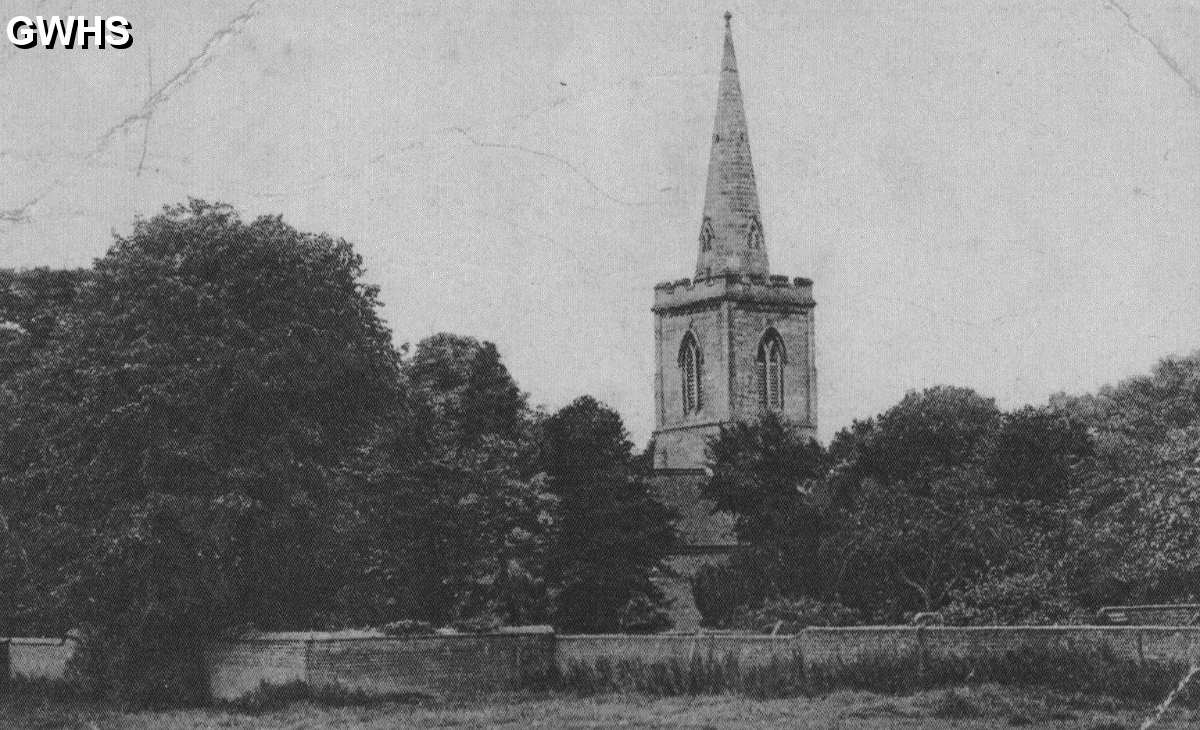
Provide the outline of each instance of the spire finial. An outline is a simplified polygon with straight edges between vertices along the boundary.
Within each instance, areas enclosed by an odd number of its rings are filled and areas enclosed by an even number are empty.
[[[728,29],[730,26],[730,22],[732,17],[732,13],[727,10],[724,14],[725,24]]]

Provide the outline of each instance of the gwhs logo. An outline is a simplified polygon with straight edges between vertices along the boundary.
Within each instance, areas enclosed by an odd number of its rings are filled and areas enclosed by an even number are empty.
[[[32,18],[25,16],[17,16],[10,19],[6,27],[7,38],[17,48],[30,49],[39,45],[47,49],[53,49],[60,45],[66,49],[110,48],[119,49],[129,48],[133,43],[132,24],[122,16],[39,16]]]

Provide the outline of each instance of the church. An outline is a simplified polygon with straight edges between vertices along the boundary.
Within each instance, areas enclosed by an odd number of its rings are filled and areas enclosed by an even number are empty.
[[[699,492],[705,478],[706,446],[724,424],[755,419],[765,412],[776,412],[816,437],[816,380],[812,280],[770,273],[767,235],[762,220],[730,21],[727,11],[716,110],[694,276],[654,286],[655,353],[653,463],[652,487],[659,500],[679,511],[683,547],[670,563],[679,576],[664,583],[677,629],[696,629],[699,619],[691,594],[690,578],[703,564],[723,562],[736,547],[730,516],[714,513]]]

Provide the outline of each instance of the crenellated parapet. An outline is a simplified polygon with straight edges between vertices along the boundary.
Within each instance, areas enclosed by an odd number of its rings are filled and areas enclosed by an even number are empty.
[[[812,280],[804,277],[770,276],[728,272],[711,277],[692,279],[684,278],[669,282],[661,282],[655,286],[653,312],[662,313],[718,301],[730,301],[765,304],[803,310],[816,306],[812,294]]]

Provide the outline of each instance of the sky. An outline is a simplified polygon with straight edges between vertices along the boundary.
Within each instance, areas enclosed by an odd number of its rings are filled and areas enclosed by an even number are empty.
[[[192,197],[231,203],[246,217],[277,213],[297,228],[345,237],[362,255],[398,344],[446,330],[493,341],[532,403],[555,408],[588,393],[618,409],[639,446],[652,430],[653,284],[691,275],[695,260],[726,10],[730,9],[772,272],[815,279],[820,436],[890,407],[907,391],[937,384],[969,385],[1007,407],[1043,402],[1055,391],[1080,392],[1148,370],[1161,357],[1200,349],[1200,1],[1159,0],[1007,2],[834,0],[693,2],[308,2],[241,0],[207,2],[0,0],[0,22],[17,15],[124,15],[134,27],[130,49],[18,50],[0,39],[0,267],[86,266],[136,219]]]

